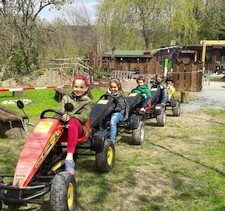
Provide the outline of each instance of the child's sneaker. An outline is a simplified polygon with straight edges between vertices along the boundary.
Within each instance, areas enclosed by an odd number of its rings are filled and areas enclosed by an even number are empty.
[[[145,108],[141,108],[140,111],[141,114],[145,114],[146,112]]]
[[[73,160],[65,160],[65,171],[70,173],[73,174],[74,174],[75,170],[74,168],[75,164]]]
[[[116,140],[111,140],[111,142],[115,145],[116,144]]]

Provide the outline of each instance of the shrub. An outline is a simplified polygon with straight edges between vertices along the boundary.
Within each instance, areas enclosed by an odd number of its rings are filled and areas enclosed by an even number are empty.
[[[105,72],[97,71],[99,72],[95,72],[95,76],[98,78],[107,78],[111,77],[111,73],[109,72]]]

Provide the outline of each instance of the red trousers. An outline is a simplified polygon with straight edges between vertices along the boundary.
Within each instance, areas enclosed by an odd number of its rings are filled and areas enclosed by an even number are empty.
[[[82,137],[83,135],[83,129],[81,123],[75,118],[71,118],[68,122],[69,127],[68,130],[67,143],[68,141],[67,146],[67,153],[74,153],[76,145],[78,138]]]

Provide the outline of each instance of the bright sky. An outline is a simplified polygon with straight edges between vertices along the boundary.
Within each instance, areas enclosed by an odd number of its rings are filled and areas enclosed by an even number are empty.
[[[74,0],[74,6],[75,4],[78,8],[82,6],[83,3],[87,11],[90,18],[93,19],[95,18],[95,10],[96,0]],[[42,19],[46,19],[51,22],[52,21],[56,18],[61,16],[62,13],[63,15],[63,10],[59,11],[57,10],[53,10],[49,11],[49,8],[45,8],[40,14],[40,16]],[[71,6],[72,8],[72,5]]]

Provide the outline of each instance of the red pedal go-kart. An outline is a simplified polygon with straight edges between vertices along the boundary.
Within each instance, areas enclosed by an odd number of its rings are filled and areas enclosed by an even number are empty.
[[[77,202],[77,194],[76,181],[74,175],[64,171],[64,162],[66,154],[66,139],[65,139],[68,126],[54,117],[55,114],[59,115],[63,115],[60,111],[49,109],[42,112],[38,121],[29,135],[20,155],[12,181],[13,182],[4,183],[5,176],[0,174],[0,211],[2,207],[2,201],[9,209],[16,210],[21,206],[24,206],[36,199],[37,199],[50,192],[50,204],[51,210],[56,211],[68,210],[71,211],[76,209]],[[108,172],[113,169],[115,158],[115,149],[114,145],[109,139],[109,133],[106,131],[98,131],[98,122],[106,115],[112,111],[114,107],[111,102],[105,100],[101,100],[94,104],[90,116],[90,117],[86,123],[88,129],[85,135],[79,139],[76,147],[75,160],[77,156],[76,153],[80,155],[77,151],[84,149],[90,149],[90,153],[84,155],[95,155],[95,161],[97,170],[101,172]],[[24,105],[22,101],[18,101],[16,105],[23,110]],[[51,115],[51,117],[47,117],[47,115]]]

